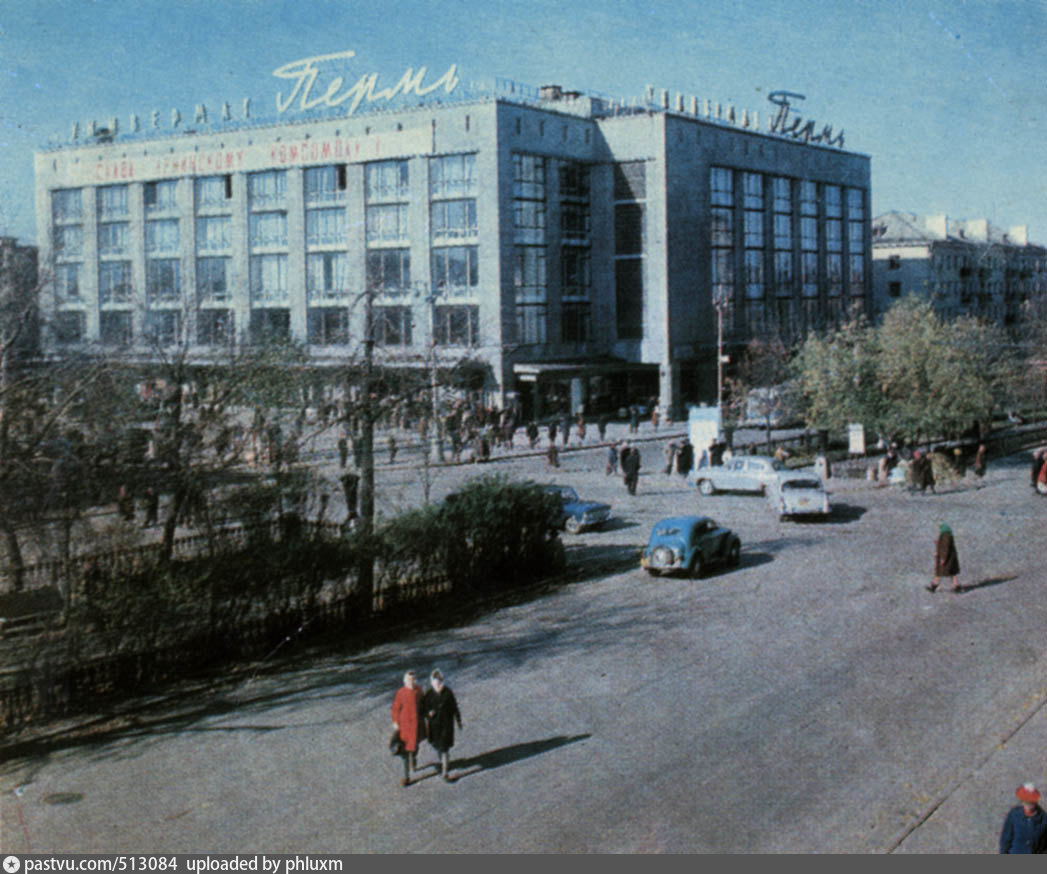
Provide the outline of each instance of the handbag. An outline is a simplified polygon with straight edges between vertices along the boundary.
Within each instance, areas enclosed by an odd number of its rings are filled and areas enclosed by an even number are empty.
[[[389,749],[392,756],[402,756],[404,753],[404,745],[400,736],[399,729],[393,731],[389,743]]]

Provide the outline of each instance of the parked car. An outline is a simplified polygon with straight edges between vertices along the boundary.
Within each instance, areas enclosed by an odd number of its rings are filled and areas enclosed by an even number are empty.
[[[693,472],[693,477],[699,491],[704,495],[711,495],[718,491],[740,491],[764,493],[776,485],[780,472],[785,469],[777,459],[767,456],[740,456],[730,459],[721,465],[699,468]]]
[[[642,553],[641,566],[652,576],[683,571],[693,578],[698,578],[713,565],[737,566],[740,562],[741,541],[735,533],[706,516],[682,516],[663,519],[653,526],[648,544]]]
[[[562,516],[559,522],[559,527],[573,534],[601,526],[610,518],[611,508],[608,504],[582,500],[574,488],[563,485],[550,484],[543,487],[546,492],[556,495],[560,498],[562,505]]]
[[[781,474],[771,497],[776,510],[782,519],[805,515],[818,516],[828,516],[831,511],[831,506],[822,481],[816,474],[796,471]]]

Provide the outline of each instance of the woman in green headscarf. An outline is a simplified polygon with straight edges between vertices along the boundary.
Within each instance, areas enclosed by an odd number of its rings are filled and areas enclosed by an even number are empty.
[[[951,528],[947,524],[941,523],[936,544],[934,577],[932,583],[927,586],[928,590],[932,592],[937,589],[940,577],[952,577],[953,585],[952,592],[960,592],[961,588],[958,582],[958,575],[960,571],[958,556]]]

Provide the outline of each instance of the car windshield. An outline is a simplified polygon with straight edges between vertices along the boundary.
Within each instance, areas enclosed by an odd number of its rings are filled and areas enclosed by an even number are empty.
[[[579,501],[577,492],[573,488],[565,487],[560,490],[562,500],[566,503],[574,503]]]
[[[666,526],[662,527],[655,528],[654,534],[659,537],[663,537],[678,536],[680,533],[680,528],[673,526]]]
[[[813,489],[817,490],[821,488],[820,482],[813,480],[789,480],[782,483],[782,489]]]

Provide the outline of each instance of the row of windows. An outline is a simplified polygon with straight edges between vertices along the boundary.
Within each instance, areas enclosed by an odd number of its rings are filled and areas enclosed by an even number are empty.
[[[479,307],[471,305],[434,307],[434,342],[439,346],[475,347],[480,344]],[[314,308],[307,311],[307,342],[316,345],[344,345],[351,341],[347,308]],[[379,346],[411,346],[413,342],[411,309],[404,306],[375,306],[373,310],[373,338]],[[235,312],[227,309],[200,309],[194,315],[195,341],[198,345],[219,346],[233,342],[235,335]],[[181,344],[185,339],[185,315],[180,309],[146,311],[143,324],[143,338],[146,342],[167,345]],[[290,339],[290,314],[287,309],[266,309],[251,311],[249,333],[253,340]],[[130,345],[134,340],[132,312],[125,310],[104,310],[99,313],[99,339],[105,345]],[[63,344],[83,343],[86,339],[86,315],[83,311],[59,311],[56,323],[56,340]]]
[[[476,193],[475,153],[429,158],[429,194],[432,199],[453,198]],[[406,200],[409,195],[409,161],[392,160],[365,164],[365,194],[369,203],[387,200]],[[302,172],[306,204],[321,204],[345,200],[347,188],[347,164],[307,168]],[[247,174],[247,195],[250,206],[264,208],[284,203],[287,197],[287,170],[268,170]],[[232,197],[232,176],[227,174],[207,177],[198,177],[193,180],[196,207],[212,208],[227,206]],[[120,184],[95,188],[97,214],[100,219],[123,218],[130,216],[130,185]],[[143,183],[143,205],[146,212],[172,212],[178,209],[179,180],[172,179]],[[63,189],[52,192],[52,216],[55,224],[81,221],[83,216],[82,189]]]

